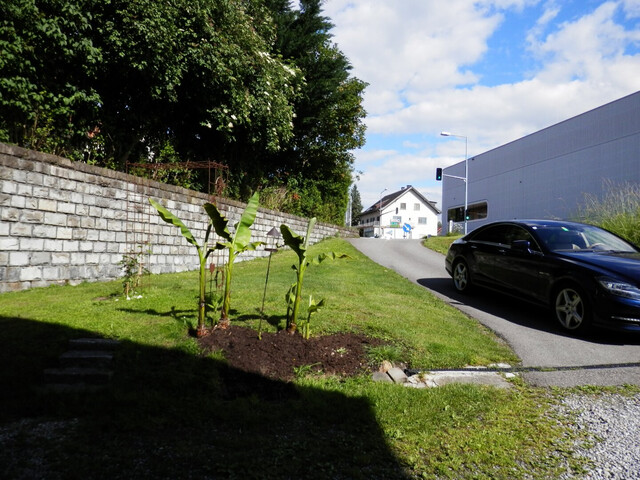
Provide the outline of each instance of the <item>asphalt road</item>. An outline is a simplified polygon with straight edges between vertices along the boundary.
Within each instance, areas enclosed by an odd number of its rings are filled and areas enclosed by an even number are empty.
[[[471,295],[459,295],[453,287],[451,279],[444,267],[444,256],[422,246],[419,240],[388,240],[368,238],[359,238],[348,240],[360,251],[374,261],[398,273],[411,281],[427,288],[443,300],[484,324],[507,342],[521,359],[522,376],[530,384],[540,386],[574,386],[589,385],[608,386],[629,384],[640,385],[640,335],[633,335],[602,331],[595,331],[586,336],[577,338],[565,333],[558,327],[547,310],[493,292],[479,291]]]

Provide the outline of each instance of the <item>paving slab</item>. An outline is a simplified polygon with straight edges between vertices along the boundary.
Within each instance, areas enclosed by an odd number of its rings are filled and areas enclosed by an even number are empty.
[[[106,368],[113,362],[113,352],[98,350],[70,350],[60,355],[59,359],[61,367],[97,367]]]
[[[69,348],[76,350],[101,350],[105,351],[114,350],[118,347],[120,342],[118,340],[101,338],[78,338],[69,340]]]
[[[394,367],[387,371],[387,373],[394,383],[405,383],[407,380],[407,376],[402,368]]]

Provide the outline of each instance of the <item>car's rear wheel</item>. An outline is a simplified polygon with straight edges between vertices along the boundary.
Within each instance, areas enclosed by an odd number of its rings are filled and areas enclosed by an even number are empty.
[[[581,289],[572,285],[565,285],[556,290],[555,296],[554,309],[555,317],[563,329],[573,332],[584,332],[589,328],[591,314],[587,298]]]
[[[452,277],[454,286],[457,291],[461,293],[467,293],[471,288],[471,283],[469,269],[467,263],[463,260],[459,260],[454,263],[453,268],[453,273]]]

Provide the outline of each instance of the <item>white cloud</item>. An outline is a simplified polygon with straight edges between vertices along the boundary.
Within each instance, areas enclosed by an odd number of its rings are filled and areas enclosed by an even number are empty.
[[[635,91],[640,85],[640,58],[623,55],[628,42],[640,41],[640,31],[626,31],[612,20],[618,4],[609,1],[593,12],[571,23],[562,24],[557,31],[537,40],[534,31],[529,33],[530,48],[543,63],[539,71],[531,77],[514,84],[485,87],[477,83],[462,89],[456,87],[477,77],[471,72],[463,73],[462,67],[480,56],[486,48],[486,40],[495,27],[496,16],[482,17],[477,9],[460,10],[470,2],[451,0],[451,8],[435,10],[433,2],[425,2],[411,17],[403,28],[398,27],[399,9],[392,13],[388,10],[390,3],[385,2],[384,15],[396,17],[391,24],[385,24],[378,19],[376,28],[389,27],[375,36],[380,44],[395,36],[392,49],[374,48],[355,58],[348,54],[354,63],[367,65],[354,73],[372,84],[366,92],[369,133],[434,132],[442,128],[443,124],[456,125],[467,130],[480,129],[490,125],[503,131],[512,131],[519,136]],[[452,45],[458,37],[457,22],[465,25],[462,29],[469,37],[468,43],[476,45],[473,55],[464,48],[444,48],[420,55],[424,62],[415,62],[408,52],[431,50],[434,42]],[[430,36],[414,26],[425,24],[420,19],[420,10],[425,17],[432,17],[428,8],[434,9],[441,26],[439,30],[427,21],[424,29],[433,28],[437,32]],[[557,14],[557,6],[550,1],[537,25],[548,24]],[[367,0],[365,9],[372,15],[380,2]],[[401,49],[399,38],[413,46],[409,49]],[[542,113],[546,110],[553,112],[531,118],[530,112]],[[423,49],[417,48],[421,40],[428,46]],[[370,72],[372,77],[360,76],[362,71]],[[479,122],[481,118],[490,119],[493,123]],[[359,48],[371,48],[365,41]],[[513,129],[512,125],[521,125],[523,129]],[[461,16],[469,20],[459,22]],[[575,101],[580,94],[583,101]]]
[[[640,0],[623,0],[622,2],[624,10],[628,18],[636,18],[640,17]]]
[[[534,45],[538,42],[538,38],[542,35],[548,26],[558,15],[560,11],[560,8],[554,0],[549,0],[544,6],[543,14],[539,17],[534,26],[527,34],[527,40],[530,45]]]
[[[408,103],[419,101],[425,91],[456,85],[469,85],[477,82],[479,78],[466,67],[478,61],[487,50],[487,40],[501,20],[501,14],[490,14],[470,0],[448,2],[445,9],[441,0],[390,2],[386,0],[372,0],[347,2],[343,0],[329,0],[325,5],[325,14],[330,17],[336,26],[334,39],[342,51],[346,53],[353,65],[355,75],[371,84],[367,90],[365,107],[372,116],[400,110]]]
[[[628,32],[620,25],[613,22],[613,17],[618,5],[609,2],[602,5],[591,14],[583,17],[572,23],[564,23],[557,33],[550,34],[541,42],[532,44],[532,49],[547,65],[540,74],[547,76],[551,73],[555,76],[551,79],[562,81],[569,77],[578,76],[588,78],[594,75],[599,75],[603,62],[616,58],[624,53],[626,43],[634,37],[638,38],[638,32]]]

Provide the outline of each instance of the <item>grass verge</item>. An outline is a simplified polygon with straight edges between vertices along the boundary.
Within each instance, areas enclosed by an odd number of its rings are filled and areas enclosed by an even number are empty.
[[[446,236],[434,236],[423,239],[423,245],[431,249],[444,255],[446,255],[449,247],[452,242],[457,239],[463,235],[448,235]]]
[[[347,378],[302,375],[291,385],[230,371],[219,353],[204,357],[186,331],[196,323],[197,273],[151,276],[139,299],[127,301],[121,295],[121,282],[85,284],[74,287],[53,287],[0,295],[0,386],[0,463],[4,478],[269,478],[352,479],[467,478],[554,478],[571,462],[564,427],[548,414],[552,395],[517,384],[509,391],[474,385],[453,385],[437,389],[419,390],[371,382],[369,375]],[[346,252],[350,258],[309,267],[305,280],[305,292],[328,303],[313,319],[312,335],[356,330],[387,340],[390,347],[372,352],[378,362],[386,357],[420,369],[518,361],[514,354],[489,331],[434,297],[427,290],[368,260],[344,241],[332,238],[313,247],[314,254],[324,251]],[[39,390],[43,368],[55,366],[69,339],[89,335],[120,339],[114,379],[107,389],[97,393],[57,394]],[[231,306],[232,323],[257,328],[265,283],[266,259],[236,265]],[[265,302],[266,329],[273,331],[284,326],[284,295],[293,280],[294,254],[288,251],[274,254]],[[265,396],[250,389],[257,380],[272,387],[272,395]],[[246,383],[245,388],[229,390],[229,381]]]

